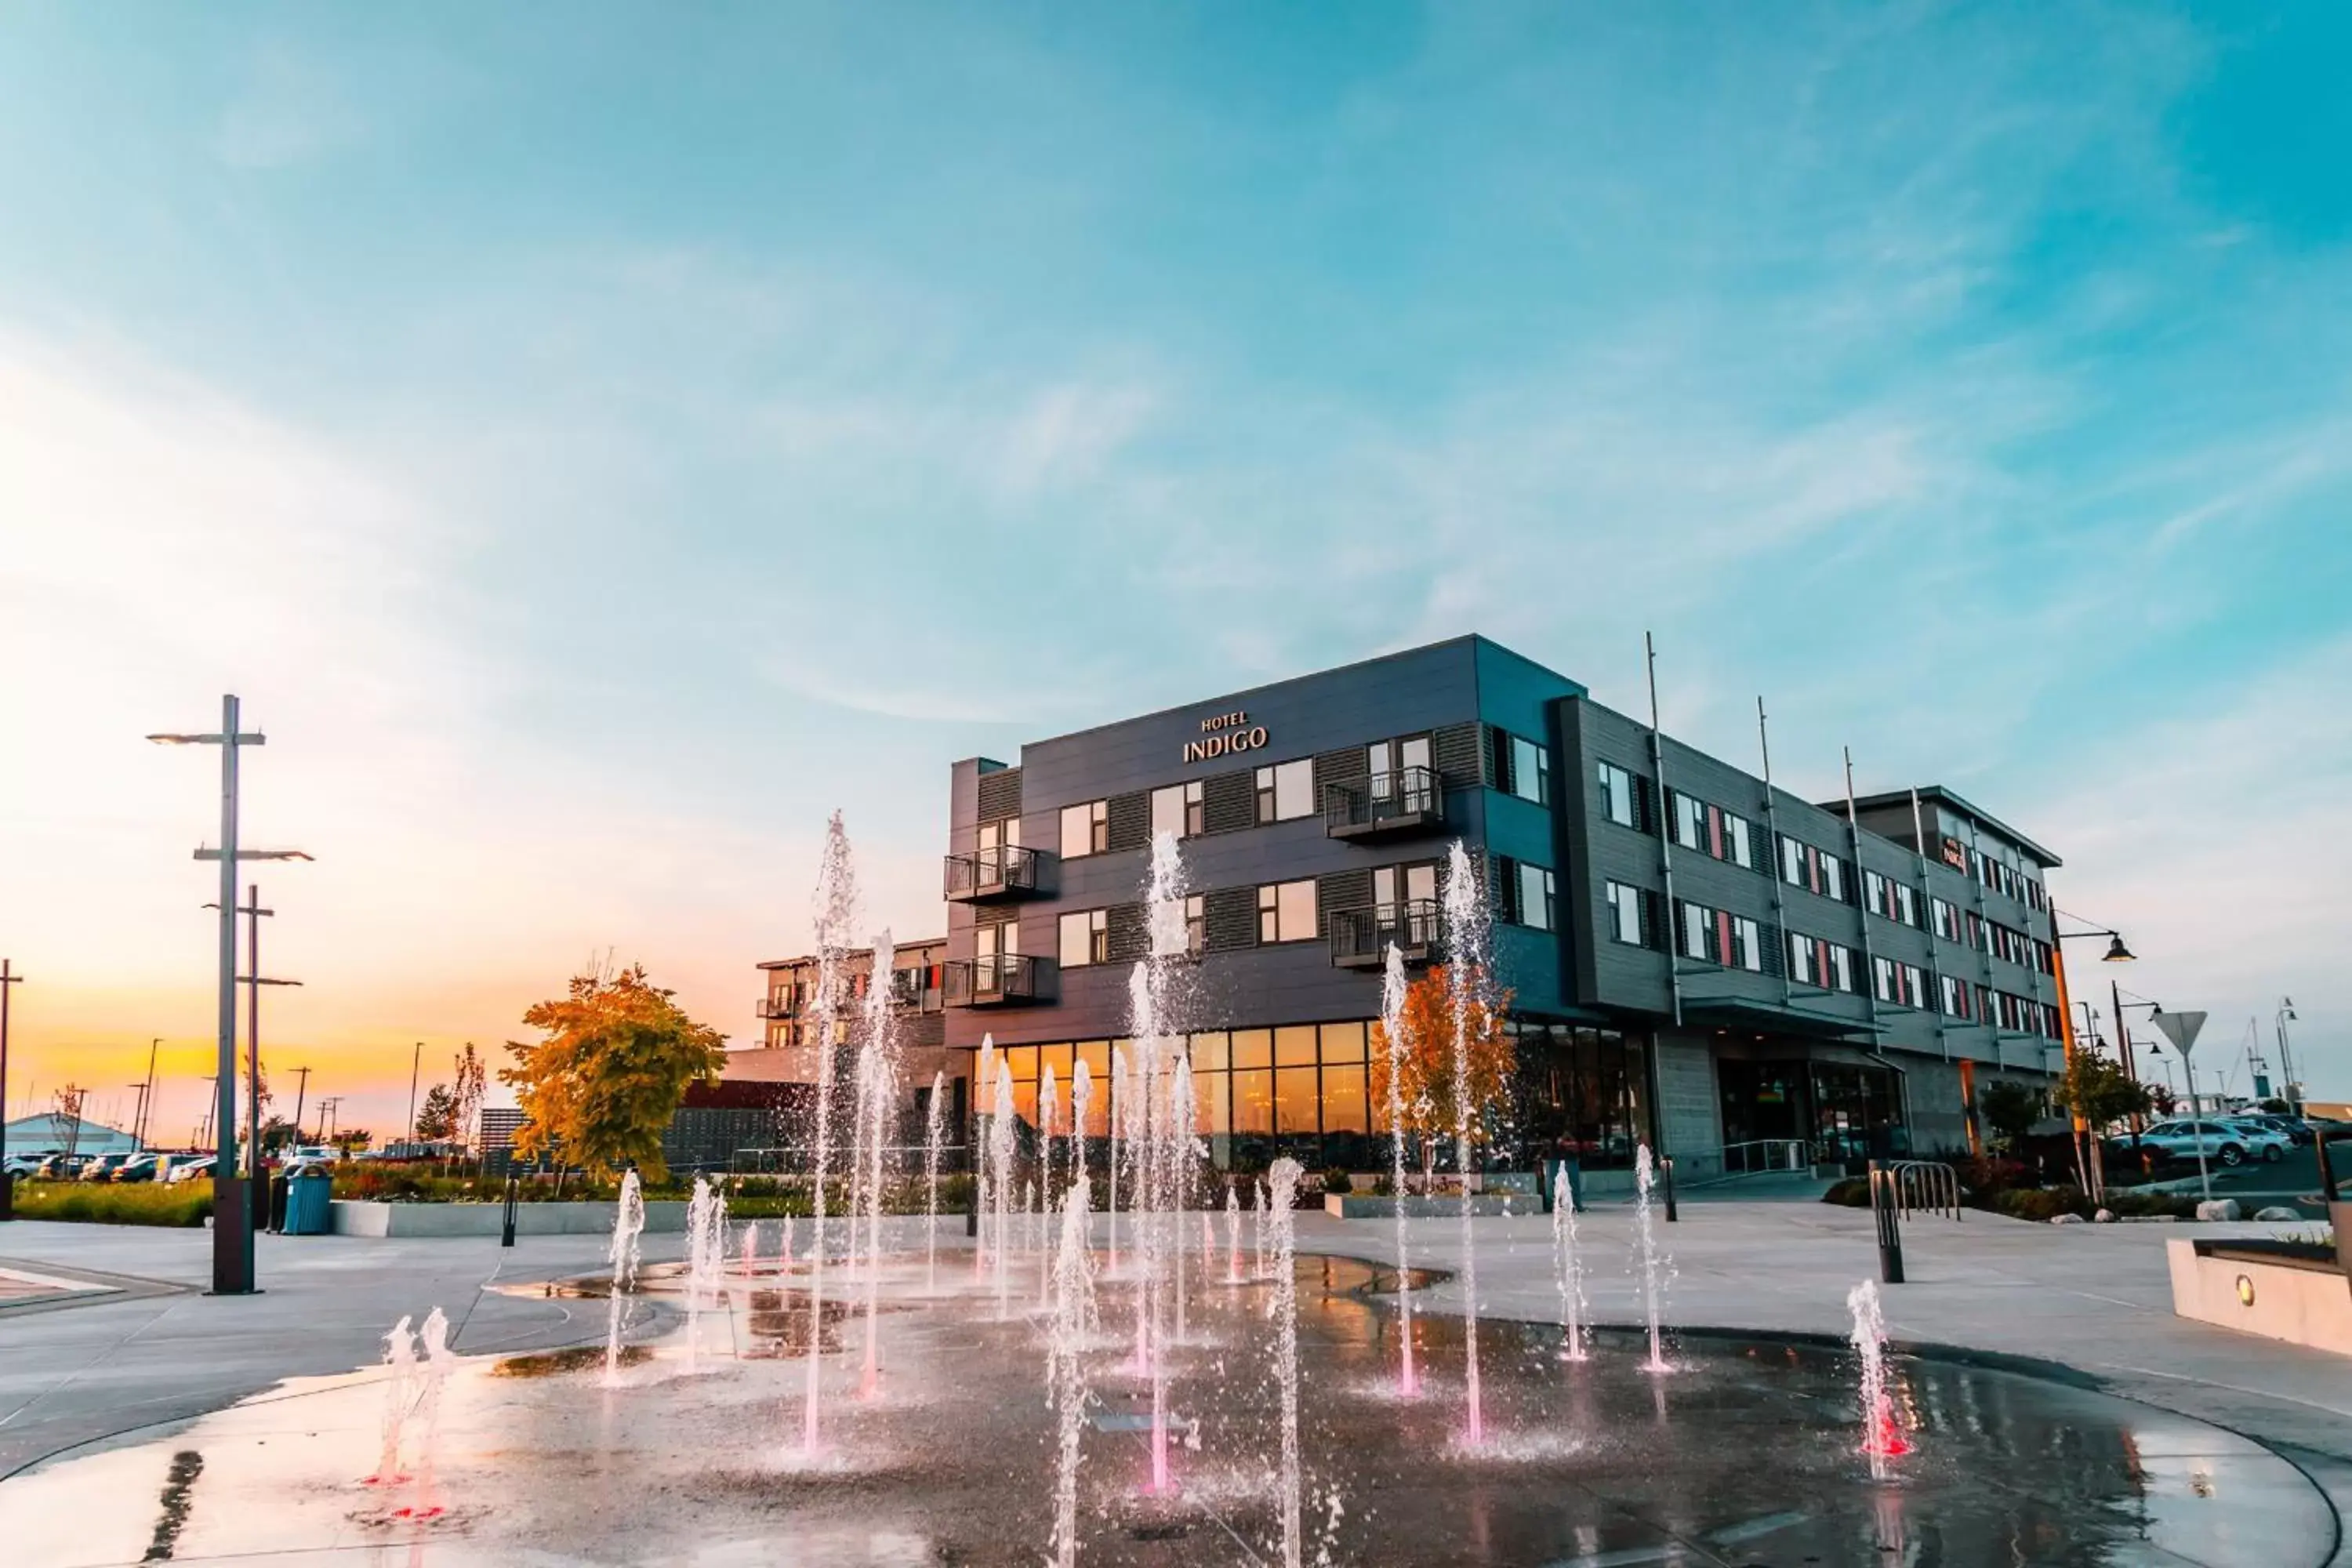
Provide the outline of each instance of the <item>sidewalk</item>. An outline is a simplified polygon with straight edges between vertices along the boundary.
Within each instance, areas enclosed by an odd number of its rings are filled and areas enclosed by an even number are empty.
[[[1896,1341],[2062,1363],[2092,1373],[2107,1391],[2352,1465],[2352,1360],[2174,1317],[2164,1242],[2177,1236],[2278,1235],[2310,1226],[2134,1224],[2050,1226],[1969,1210],[1962,1222],[1915,1216],[1903,1229],[1907,1283],[1882,1288],[1889,1332]],[[1679,1224],[1655,1224],[1660,1247],[1671,1263],[1664,1315],[1669,1327],[1759,1329],[1843,1337],[1850,1328],[1846,1292],[1879,1269],[1871,1213],[1818,1203],[1715,1201],[1683,1204]],[[1481,1312],[1526,1320],[1558,1319],[1549,1217],[1531,1215],[1476,1222]],[[1577,1216],[1590,1321],[1626,1326],[1643,1321],[1631,1205],[1611,1204]],[[1393,1223],[1300,1215],[1298,1247],[1393,1263]],[[1410,1262],[1459,1271],[1457,1221],[1409,1221]],[[1426,1296],[1438,1310],[1461,1310],[1459,1274]]]
[[[533,1237],[503,1250],[495,1240],[391,1242],[336,1237],[261,1237],[257,1268],[264,1293],[246,1298],[209,1298],[210,1231],[17,1221],[0,1227],[0,1268],[107,1289],[107,1294],[0,1310],[0,1479],[59,1450],[148,1425],[212,1411],[290,1376],[342,1373],[380,1361],[384,1332],[403,1312],[421,1318],[437,1304],[453,1321],[452,1346],[465,1353],[545,1348],[598,1340],[606,1331],[600,1302],[525,1299],[480,1291],[491,1279],[532,1280],[590,1272],[604,1266],[606,1242],[600,1237]],[[643,1249],[649,1262],[679,1257],[683,1237],[646,1237]]]

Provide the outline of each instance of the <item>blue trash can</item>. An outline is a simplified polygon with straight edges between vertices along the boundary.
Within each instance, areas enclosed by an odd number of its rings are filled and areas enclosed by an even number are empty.
[[[283,1233],[289,1235],[324,1235],[331,1232],[331,1176],[326,1170],[313,1165],[296,1173],[290,1180]]]

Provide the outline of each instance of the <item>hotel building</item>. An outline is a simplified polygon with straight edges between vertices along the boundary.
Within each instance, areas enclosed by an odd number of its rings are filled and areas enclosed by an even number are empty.
[[[1519,1063],[1508,1164],[1573,1152],[1589,1170],[1622,1169],[1643,1140],[1671,1152],[1686,1175],[1970,1147],[1976,1091],[1997,1076],[2044,1082],[2062,1058],[2063,976],[2044,879],[2056,857],[1949,790],[1932,785],[1817,805],[1599,704],[1579,684],[1479,637],[1466,637],[1023,746],[1017,763],[976,757],[953,764],[945,879],[949,930],[936,958],[942,1062],[964,1077],[984,1036],[1006,1053],[1025,1121],[1046,1067],[1065,1090],[1080,1058],[1100,1084],[1127,1026],[1129,968],[1149,947],[1141,889],[1156,830],[1181,839],[1192,956],[1183,990],[1202,1126],[1217,1165],[1255,1166],[1279,1152],[1362,1170],[1382,1163],[1367,1056],[1390,942],[1419,971],[1445,955],[1438,886],[1451,844],[1465,843],[1492,897],[1495,980],[1507,992]]]

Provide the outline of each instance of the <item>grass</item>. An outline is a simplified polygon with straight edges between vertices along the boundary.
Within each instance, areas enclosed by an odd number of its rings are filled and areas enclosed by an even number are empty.
[[[16,1215],[24,1219],[86,1223],[191,1227],[202,1226],[212,1211],[212,1184],[201,1180],[175,1185],[90,1184],[72,1182],[18,1181],[14,1200]]]

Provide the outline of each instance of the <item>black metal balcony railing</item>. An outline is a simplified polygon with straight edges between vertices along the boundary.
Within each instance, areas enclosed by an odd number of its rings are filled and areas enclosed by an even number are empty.
[[[991,1006],[1024,1004],[1044,1000],[1047,972],[1044,960],[1024,955],[992,954],[969,962],[950,963],[944,966],[943,993],[947,1006]]]
[[[922,1014],[939,1012],[943,1005],[943,978],[936,974],[931,965],[895,969],[891,975],[891,999],[893,1005],[901,1011]]]
[[[1444,821],[1444,788],[1443,777],[1430,768],[1412,766],[1365,779],[1326,785],[1324,806],[1327,833],[1330,837],[1368,839],[1404,836],[1441,829]]]
[[[967,854],[947,856],[944,864],[944,896],[948,900],[973,902],[1026,896],[1037,890],[1038,853],[1018,846],[998,846]]]
[[[791,997],[772,996],[761,998],[756,1007],[756,1016],[764,1020],[787,1020],[796,1016],[800,1009]]]
[[[1385,964],[1387,949],[1393,943],[1406,963],[1425,963],[1439,955],[1442,941],[1442,911],[1436,900],[1418,900],[1332,912],[1329,921],[1329,942],[1334,966],[1345,968],[1379,968]]]

